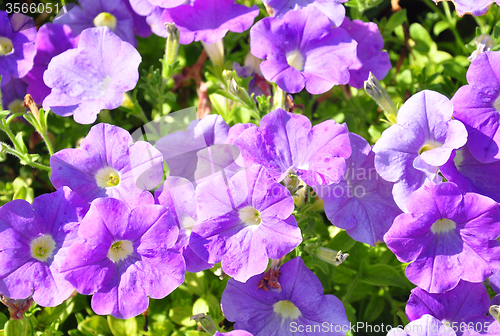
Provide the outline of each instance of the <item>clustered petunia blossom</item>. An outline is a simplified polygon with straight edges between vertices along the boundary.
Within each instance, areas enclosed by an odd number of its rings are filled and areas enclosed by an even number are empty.
[[[71,257],[65,259],[61,266],[61,271],[65,278],[81,293],[87,295],[93,294],[92,309],[99,314],[109,314],[118,318],[126,319],[138,315],[147,309],[149,302],[148,297],[159,299],[163,298],[184,282],[185,262],[179,251],[173,248],[178,236],[178,227],[169,209],[160,205],[142,205],[130,210],[126,204],[114,198],[106,198],[93,201],[90,209],[81,222],[78,231],[78,240],[71,245],[68,252]]]
[[[235,328],[249,331],[255,336],[261,336],[278,335],[282,336],[303,335],[320,335],[317,328],[327,324],[328,330],[327,335],[344,336],[349,329],[349,324],[344,307],[338,298],[332,295],[323,295],[323,288],[321,283],[314,273],[306,267],[303,261],[299,256],[281,265],[279,280],[282,291],[268,291],[258,288],[258,283],[262,280],[263,274],[255,275],[244,283],[231,279],[227,282],[227,286],[222,295],[221,304],[223,312],[228,320],[235,322]],[[299,326],[303,329],[298,331]]]
[[[298,93],[305,87],[308,92],[314,94],[320,94],[328,91],[335,85],[348,83],[350,78],[348,67],[354,64],[356,60],[356,48],[357,44],[346,31],[340,28],[332,28],[330,21],[320,10],[313,6],[309,6],[301,10],[291,11],[284,15],[282,19],[270,17],[262,19],[253,26],[250,32],[251,40],[251,53],[255,56],[264,60],[261,64],[261,71],[266,79],[277,84],[280,88],[289,93]]]
[[[123,101],[123,93],[134,88],[138,80],[138,67],[142,57],[133,46],[122,40],[106,27],[86,29],[81,33],[77,49],[70,49],[52,58],[43,76],[44,83],[51,88],[51,92],[43,101],[44,110],[50,109],[55,113],[62,116],[68,116],[73,115],[76,122],[84,124],[89,124],[95,122],[98,113],[103,109],[112,109],[118,107]]]

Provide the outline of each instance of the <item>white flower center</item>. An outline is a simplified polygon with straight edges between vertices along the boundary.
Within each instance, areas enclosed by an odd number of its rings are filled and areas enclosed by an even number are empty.
[[[114,31],[116,27],[117,21],[116,17],[113,15],[107,12],[102,12],[94,18],[93,22],[95,27],[105,26]]]
[[[444,218],[442,218],[435,222],[431,227],[431,231],[433,234],[444,233],[454,230],[456,227],[456,223],[448,219]]]
[[[455,154],[454,163],[458,170],[458,168],[462,163],[464,161],[463,150],[456,150]]]
[[[301,72],[304,68],[304,58],[299,49],[286,53],[286,55],[287,63],[292,67]]]
[[[494,107],[496,111],[500,113],[500,94],[499,97],[497,97],[493,104],[493,108]]]
[[[122,241],[117,241],[112,244],[108,252],[108,258],[114,262],[116,263],[117,262],[125,259],[132,254],[133,250],[133,244],[131,241],[127,240],[120,240]]]
[[[41,236],[40,236],[31,241],[30,248],[31,253],[32,257],[38,260],[45,262],[48,258],[52,257],[56,244],[56,243],[50,234],[46,234]]]
[[[12,52],[13,50],[13,45],[12,41],[8,38],[0,36],[0,56],[3,56],[8,54]]]
[[[253,207],[251,206],[247,206],[242,208],[238,211],[240,220],[248,226],[261,224],[262,221],[260,216],[260,212]]]
[[[26,108],[21,106],[21,105],[23,102],[23,101],[19,99],[15,99],[15,100],[11,102],[8,106],[8,110],[9,110],[13,113],[18,113],[25,112],[26,110]]]
[[[419,155],[423,153],[424,152],[437,148],[442,146],[442,144],[435,141],[428,141],[422,146],[419,152]]]
[[[302,315],[299,309],[291,302],[287,300],[283,300],[278,302],[273,305],[273,309],[274,313],[279,314],[281,315],[282,319],[285,319],[290,318],[291,320],[295,320],[301,316]]]
[[[120,175],[118,171],[111,167],[104,167],[97,172],[95,176],[96,182],[99,187],[103,188],[114,187],[120,184]]]
[[[102,93],[104,96],[105,92],[106,94],[107,88],[112,79],[110,78],[112,77],[106,76],[103,81],[102,84]]]

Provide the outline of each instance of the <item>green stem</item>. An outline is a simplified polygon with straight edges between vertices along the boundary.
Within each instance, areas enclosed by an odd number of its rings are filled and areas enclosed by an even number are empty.
[[[465,45],[461,37],[456,28],[456,21],[452,18],[448,3],[443,1],[444,8],[447,15],[443,14],[435,3],[430,0],[423,0],[426,4],[426,5],[442,18],[445,21],[449,23],[450,27],[449,29],[451,30],[455,38],[458,47],[462,50],[465,55],[469,54],[468,50],[465,47]]]
[[[47,135],[47,132],[39,132],[46,145],[49,152],[50,156],[53,156],[54,154],[54,149],[51,142],[50,141]]]
[[[15,149],[4,143],[1,143],[2,148],[4,149],[6,153],[8,153],[17,157],[21,160],[25,160],[24,156]],[[27,162],[27,164],[35,168],[45,170],[50,172],[51,168],[50,167],[36,162],[30,161],[31,162]]]

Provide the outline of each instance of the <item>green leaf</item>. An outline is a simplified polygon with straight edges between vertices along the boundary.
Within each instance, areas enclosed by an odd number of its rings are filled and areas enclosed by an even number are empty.
[[[5,336],[30,336],[34,335],[34,332],[32,324],[30,319],[26,318],[25,318],[21,320],[16,320],[12,319],[5,323],[5,327],[4,330]]]
[[[11,112],[8,110],[3,110],[5,111],[0,111],[0,119],[3,119],[8,116]]]
[[[203,298],[198,298],[195,302],[192,309],[192,315],[193,315],[202,314],[200,313],[208,314],[209,312],[209,307],[210,309],[208,302]]]
[[[450,28],[449,22],[445,21],[439,21],[434,25],[433,30],[434,35],[439,36],[441,32],[442,32],[447,29]]]
[[[398,11],[392,15],[390,17],[386,25],[383,29],[383,34],[388,34],[392,33],[395,29],[397,27],[401,25],[405,22],[407,21],[406,10],[407,9],[403,9],[403,10]]]
[[[28,150],[25,144],[24,144],[22,132],[19,132],[15,137],[15,146],[18,151],[23,154],[27,154],[28,152]]]
[[[4,329],[4,326],[7,321],[8,321],[8,317],[5,315],[1,313],[0,314],[0,329]]]
[[[112,335],[108,325],[107,321],[104,317],[100,316],[93,316],[86,319],[77,326],[80,331],[88,333],[92,335]]]
[[[115,336],[133,336],[137,335],[137,331],[138,327],[136,317],[124,320],[115,318],[109,315],[107,317],[108,324],[112,334]]]
[[[360,278],[361,281],[367,284],[378,286],[396,286],[404,288],[406,287],[406,282],[403,276],[396,270],[392,267],[384,264],[379,264],[367,266],[363,263],[362,270],[362,275]]]
[[[182,307],[175,307],[169,310],[169,318],[176,323],[180,325],[189,326],[194,326],[196,325],[196,321],[190,319],[192,315],[193,310],[191,306],[186,306]]]
[[[382,313],[383,312],[385,307],[385,303],[386,303],[384,298],[377,295],[375,295],[371,297],[370,301],[367,306],[363,315],[363,321],[367,322],[368,323],[372,322],[378,318]]]
[[[418,51],[424,54],[428,53],[431,49],[431,45],[434,43],[429,33],[423,26],[418,23],[414,23],[410,26],[409,31],[410,37],[414,40],[416,44],[413,48]]]

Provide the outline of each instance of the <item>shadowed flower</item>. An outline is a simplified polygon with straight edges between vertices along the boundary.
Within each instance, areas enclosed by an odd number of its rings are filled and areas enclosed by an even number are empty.
[[[309,6],[301,10],[289,12],[281,19],[270,17],[262,19],[253,26],[250,32],[251,40],[251,53],[255,56],[264,60],[260,66],[264,77],[268,80],[277,84],[280,88],[289,93],[298,93],[305,87],[308,92],[314,94],[320,94],[328,91],[335,85],[348,83],[350,77],[348,68],[356,61],[356,43],[345,30],[338,28],[333,28],[328,18],[315,7]]]
[[[349,329],[349,324],[344,307],[339,299],[332,295],[323,295],[323,288],[321,283],[314,273],[306,267],[303,261],[299,256],[282,265],[280,269],[281,273],[279,280],[282,287],[282,292],[258,290],[258,284],[264,274],[254,276],[245,283],[238,282],[234,279],[230,279],[222,295],[221,304],[225,317],[230,321],[235,322],[235,328],[249,331],[255,336],[261,336],[278,335],[282,336],[303,335],[325,335],[344,336]],[[328,332],[318,331],[324,325],[328,325]]]
[[[10,77],[10,80],[7,81],[2,78],[1,83],[1,97],[2,105],[4,110],[9,110],[14,113],[18,112],[22,112],[26,111],[26,108],[21,106],[24,100],[24,98],[27,92],[27,84],[21,79],[13,77]]]
[[[479,55],[471,64],[467,72],[467,78],[469,85],[461,86],[451,100],[454,106],[454,112],[453,116],[464,123],[469,133],[469,141],[468,146],[471,153],[478,160],[482,162],[492,162],[500,159],[500,82],[498,78],[500,77],[500,52],[488,51]]]
[[[457,12],[460,17],[466,14],[470,14],[474,16],[480,16],[485,14],[488,10],[490,6],[494,3],[500,4],[498,1],[492,0],[432,0],[436,3],[443,1],[452,1],[455,6]]]
[[[210,263],[222,262],[222,270],[239,281],[245,281],[252,276],[265,271],[269,258],[276,259],[283,257],[301,243],[302,237],[295,218],[292,214],[294,207],[293,200],[288,189],[273,180],[264,167],[255,165],[246,170],[237,173],[228,181],[224,175],[219,173],[197,186],[196,193],[198,219],[191,234],[189,245],[202,259]]]
[[[394,220],[401,212],[392,198],[392,190],[393,184],[382,179],[377,173],[374,166],[374,155],[368,142],[358,135],[353,133],[349,133],[352,150],[352,156],[346,160],[346,172],[339,183],[326,186],[315,186],[314,190],[324,202],[324,207],[327,218],[336,226],[343,229],[354,239],[374,246],[378,242],[383,241],[383,236],[391,226]]]
[[[446,182],[438,185],[430,182],[412,194],[408,200],[408,213],[401,214],[395,220],[393,225],[383,238],[386,244],[401,262],[410,263],[406,268],[405,274],[411,282],[430,293],[441,293],[455,288],[461,280],[472,282],[482,282],[500,269],[500,245],[495,239],[500,236],[500,214],[499,205],[489,198],[473,193],[462,194],[456,185],[450,182]]]
[[[53,193],[40,196],[35,198],[32,205],[24,200],[14,200],[0,207],[0,263],[2,267],[0,271],[0,294],[15,299],[25,299],[32,295],[35,302],[41,306],[52,307],[59,305],[70,296],[74,288],[60,273],[60,265],[67,253],[69,247],[77,237],[78,224],[83,218],[89,207],[79,197],[68,188],[64,187]]]
[[[0,10],[0,74],[3,82],[9,81],[11,75],[16,78],[24,77],[33,66],[33,62],[36,52],[35,42],[37,31],[33,19],[20,13],[14,13],[9,18],[8,13]]]
[[[56,189],[67,185],[73,190],[85,201],[90,203],[94,199],[104,197],[112,197],[123,200],[132,208],[141,204],[153,204],[153,198],[148,189],[152,189],[161,183],[163,176],[163,162],[161,154],[148,143],[144,141],[138,141],[132,145],[132,138],[129,133],[119,127],[107,124],[98,124],[92,128],[82,142],[79,149],[64,149],[54,154],[51,158],[51,180]]]
[[[52,89],[50,93],[42,103],[45,110],[51,109],[55,113],[62,116],[68,116],[73,115],[76,122],[84,124],[91,124],[97,119],[97,115],[101,109],[113,109],[119,106],[123,100],[123,93],[133,89],[139,79],[138,68],[142,58],[135,48],[128,43],[123,41],[106,27],[85,29],[81,34],[77,49],[68,50],[59,55],[52,58],[43,76],[45,84]]]
[[[405,212],[407,206],[406,202],[411,193],[419,188],[428,180],[439,182],[438,169],[447,162],[454,150],[463,146],[467,140],[467,132],[464,125],[460,121],[452,119],[453,107],[448,98],[434,91],[424,90],[414,95],[404,103],[397,115],[397,123],[385,130],[373,148],[375,154],[375,167],[380,176],[386,180],[395,183],[393,190],[393,195],[397,205]]]
[[[158,205],[143,205],[130,210],[125,203],[113,198],[106,198],[93,201],[89,211],[81,222],[78,232],[78,240],[73,243],[68,252],[68,256],[61,265],[61,270],[64,276],[81,294],[88,295],[93,294],[92,309],[99,315],[109,314],[115,317],[125,319],[138,315],[148,308],[149,298],[161,299],[168,295],[184,281],[185,263],[180,253],[173,248],[178,236],[178,228],[168,208]]]

